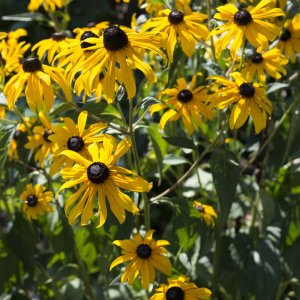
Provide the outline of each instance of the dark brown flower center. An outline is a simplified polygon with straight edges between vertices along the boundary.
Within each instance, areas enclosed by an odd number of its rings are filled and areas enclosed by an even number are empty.
[[[152,250],[150,246],[146,244],[142,244],[137,247],[136,252],[138,256],[139,257],[143,259],[146,259],[150,257],[152,252]]]
[[[170,288],[169,288],[166,293],[166,299],[169,300],[184,300],[184,292],[180,287],[174,286]]]
[[[87,43],[89,42],[85,42],[83,41],[89,38],[93,38],[91,37],[97,38],[98,36],[94,33],[91,31],[86,31],[81,35],[80,40],[84,42],[81,43],[81,48],[84,49],[95,45],[96,44]]]
[[[282,36],[281,34],[280,40],[285,42],[289,40],[290,39],[292,34],[291,35],[291,31],[285,28],[284,30],[283,28]]]
[[[67,144],[68,149],[74,151],[78,152],[82,150],[84,146],[84,142],[82,138],[79,136],[73,136],[68,139]]]
[[[53,33],[51,36],[52,39],[56,41],[61,41],[65,39],[66,37],[66,35],[64,33],[60,32],[55,32],[57,33]]]
[[[47,129],[44,131],[43,137],[46,142],[51,142],[51,140],[49,140],[49,136],[53,134],[53,132],[51,130]]]
[[[263,56],[259,53],[255,53],[251,59],[252,63],[257,64],[261,63],[263,60]]]
[[[107,166],[103,163],[99,162],[94,162],[88,167],[87,172],[87,176],[89,180],[93,183],[97,184],[102,183],[108,178],[109,174],[109,170]]]
[[[117,26],[112,25],[110,26],[104,30],[103,37],[104,47],[109,51],[116,51],[125,48],[128,44],[129,41],[127,35],[121,28]]]
[[[191,91],[190,90],[184,89],[185,90],[181,90],[177,95],[177,99],[181,102],[185,103],[191,101],[193,99],[193,95]]]
[[[172,10],[168,16],[168,19],[170,23],[174,25],[182,23],[184,19],[184,15],[183,12],[179,11],[175,9],[173,10]]]
[[[205,210],[203,206],[202,205],[198,205],[198,203],[195,207],[199,212],[204,213]]]
[[[252,17],[250,13],[247,9],[244,8],[240,8],[238,12],[234,15],[234,20],[235,24],[242,26],[245,26],[252,22]]]
[[[253,97],[255,93],[255,89],[253,85],[249,83],[244,83],[239,86],[239,90],[241,95],[242,96],[246,98],[251,98]]]
[[[42,64],[38,58],[36,57],[31,57],[24,59],[22,65],[23,69],[25,72],[29,72],[33,73],[33,72],[42,70]]]
[[[29,195],[28,197],[27,195],[26,202],[29,207],[33,207],[37,205],[38,201],[37,197],[34,195]]]
[[[21,137],[22,133],[22,131],[21,130],[17,130],[14,132],[13,139],[16,141]]]

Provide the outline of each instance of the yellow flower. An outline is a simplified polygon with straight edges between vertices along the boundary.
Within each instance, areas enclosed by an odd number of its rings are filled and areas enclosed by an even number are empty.
[[[48,212],[52,212],[53,208],[49,203],[52,199],[52,194],[50,191],[46,191],[46,188],[42,186],[37,185],[33,186],[32,184],[27,184],[26,186],[26,190],[22,193],[20,197],[21,199],[24,203],[22,207],[22,209],[26,216],[31,222],[33,218],[34,219],[37,219],[38,217],[43,215]]]
[[[189,282],[189,278],[183,275],[179,275],[178,279],[168,279],[168,285],[162,284],[155,290],[155,294],[149,300],[189,300],[208,299],[211,295],[211,291],[206,288],[198,288],[196,284],[192,282]]]
[[[207,27],[203,24],[202,24],[205,19],[207,19],[207,15],[200,13],[196,12],[189,14],[184,15],[184,12],[174,9],[175,10],[166,9],[162,11],[163,16],[149,19],[142,27],[142,31],[144,32],[149,29],[153,32],[160,33],[165,33],[167,37],[167,53],[169,58],[172,63],[173,59],[173,54],[177,41],[179,41],[181,45],[183,51],[188,57],[192,56],[195,51],[195,46],[196,42],[200,39],[206,40],[209,34]]]
[[[296,58],[295,54],[300,52],[300,13],[299,13],[294,16],[292,20],[287,20],[284,24],[284,28],[278,44],[277,47],[281,50],[284,55],[290,58],[292,63],[296,63]]]
[[[51,123],[41,111],[39,114],[39,118],[42,124],[42,126],[38,125],[33,128],[33,134],[32,136],[28,136],[28,143],[25,144],[25,148],[28,149],[32,149],[36,150],[36,152],[34,156],[34,160],[39,162],[39,163],[43,168],[45,159],[47,158],[50,153],[54,153],[58,148],[58,145],[50,140],[49,137],[53,133],[52,129],[52,125]]]
[[[88,147],[88,151],[92,159],[86,159],[78,153],[70,150],[65,150],[60,154],[65,155],[77,163],[71,168],[64,168],[61,172],[62,179],[70,179],[61,186],[60,190],[73,187],[77,185],[81,184],[78,189],[66,202],[65,209],[70,224],[74,223],[77,217],[81,215],[81,225],[87,225],[93,214],[94,202],[94,198],[98,193],[98,212],[100,219],[98,227],[102,226],[105,222],[107,217],[107,210],[105,198],[107,198],[113,213],[121,224],[126,219],[125,210],[135,214],[139,212],[139,210],[128,195],[120,191],[120,188],[136,192],[148,192],[152,187],[152,183],[149,183],[141,177],[129,170],[115,165],[118,159],[126,153],[131,145],[127,137],[116,146],[111,141],[111,139],[103,139],[103,142],[98,144],[94,143]]]
[[[65,81],[63,74],[64,74],[63,70],[56,67],[44,66],[37,57],[31,57],[24,59],[22,65],[22,70],[11,78],[6,84],[3,91],[8,101],[8,108],[12,110],[17,100],[21,95],[25,87],[25,94],[28,106],[34,113],[37,109],[49,112],[54,102],[54,96],[53,81],[57,83],[63,91],[66,97],[67,101],[70,101],[70,91]]]
[[[149,230],[146,234],[144,240],[140,234],[134,234],[131,240],[117,240],[112,243],[122,248],[122,255],[114,260],[110,266],[110,270],[111,270],[118,265],[125,262],[130,261],[121,277],[121,282],[129,281],[127,282],[131,285],[140,273],[142,286],[146,289],[149,289],[149,284],[155,281],[156,274],[155,269],[156,269],[167,275],[171,275],[171,264],[169,259],[165,255],[169,252],[162,246],[167,246],[171,244],[165,240],[161,240],[155,241],[152,237],[155,230]]]
[[[142,72],[151,83],[155,81],[156,77],[151,67],[143,61],[143,56],[146,48],[162,56],[164,55],[159,48],[161,45],[161,38],[150,33],[137,33],[129,28],[116,26],[113,25],[106,28],[102,36],[98,37],[92,37],[81,43],[81,47],[91,54],[70,70],[69,78],[73,79],[77,72],[83,71],[77,80],[86,73],[90,73],[85,82],[86,89],[92,91],[95,80],[99,79],[99,74],[104,71],[105,75],[103,82],[103,91],[105,99],[110,103],[114,101],[115,91],[115,80],[120,84],[124,84],[129,99],[132,99],[136,93],[136,85],[133,70],[138,69]]]
[[[6,107],[1,105],[0,106],[0,119],[5,119],[6,111]]]
[[[66,0],[30,0],[30,2],[28,5],[28,10],[31,11],[37,11],[41,5],[46,11],[49,11],[54,12],[58,7],[59,9],[61,8],[66,4],[65,1]]]
[[[62,49],[66,48],[70,42],[72,40],[66,36],[63,32],[56,32],[51,35],[51,38],[42,40],[40,41],[32,47],[32,51],[33,51],[37,50],[37,54],[40,60],[42,60],[43,56],[47,53],[47,61],[50,65],[51,64],[55,55],[60,53]]]
[[[253,120],[256,134],[266,127],[266,119],[272,112],[272,104],[266,97],[266,93],[265,88],[261,87],[256,83],[253,84],[246,81],[240,73],[235,72],[230,75],[234,80],[234,82],[220,76],[212,76],[211,79],[214,79],[218,83],[222,85],[215,93],[212,98],[212,104],[219,109],[223,109],[235,103],[235,105],[231,112],[229,124],[231,129],[240,128],[247,120],[250,115]]]
[[[279,49],[274,48],[274,49],[267,51],[263,53],[259,53],[257,52],[253,54],[250,61],[242,68],[241,72],[248,81],[252,81],[257,75],[258,81],[263,83],[266,81],[266,77],[265,72],[275,79],[281,79],[282,75],[286,75],[286,71],[284,67],[288,62],[288,61]]]
[[[7,37],[7,33],[5,32],[0,32],[0,40],[2,40],[2,39]]]
[[[217,218],[217,214],[212,206],[203,204],[201,202],[197,201],[193,201],[193,204],[194,210],[192,214],[192,216],[194,216],[200,218],[205,222],[207,226],[211,226],[211,227],[215,226],[215,219]]]
[[[203,118],[212,119],[213,117],[213,113],[211,109],[207,104],[208,95],[206,88],[201,86],[195,88],[196,82],[196,76],[193,76],[192,80],[188,85],[184,78],[177,79],[177,85],[173,88],[164,90],[160,93],[159,98],[163,95],[169,96],[167,100],[157,104],[152,105],[150,109],[151,115],[155,112],[169,108],[163,115],[160,121],[160,126],[163,130],[167,121],[177,121],[180,117],[182,121],[185,128],[189,134],[192,134],[197,127],[201,127],[202,121]]]
[[[263,0],[258,3],[256,7],[240,8],[239,10],[234,4],[227,4],[217,8],[218,13],[214,14],[214,18],[227,22],[213,30],[212,35],[225,33],[219,40],[216,45],[216,56],[219,57],[222,51],[225,50],[231,40],[232,42],[230,49],[231,54],[233,58],[244,42],[245,42],[245,37],[253,47],[257,48],[257,52],[261,52],[263,50],[268,50],[269,45],[269,41],[273,41],[281,32],[279,27],[262,19],[270,18],[280,16],[284,16],[284,12],[278,8],[274,8],[276,1],[274,0]]]
[[[92,159],[87,149],[89,145],[95,142],[101,142],[105,136],[105,138],[110,138],[114,143],[114,139],[112,136],[105,134],[95,135],[100,131],[106,128],[108,126],[104,123],[97,123],[93,124],[87,129],[85,129],[88,115],[87,111],[82,111],[78,117],[77,126],[71,118],[64,118],[65,126],[57,125],[52,127],[53,134],[49,136],[49,140],[50,140],[58,145],[58,149],[53,153],[52,157],[53,161],[49,173],[51,176],[57,173],[63,166],[68,167],[72,167],[74,163],[72,159],[64,155],[60,155],[63,151],[67,150],[71,150],[77,152],[85,158]]]

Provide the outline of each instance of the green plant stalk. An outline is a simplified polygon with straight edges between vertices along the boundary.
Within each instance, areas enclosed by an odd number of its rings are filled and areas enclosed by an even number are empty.
[[[217,218],[215,225],[215,249],[213,259],[213,266],[212,285],[212,293],[215,298],[216,299],[217,299],[216,296],[219,288],[218,285],[219,277],[218,279],[219,273],[220,260],[221,248],[221,240],[220,227],[218,219]]]
[[[29,128],[24,118],[23,117],[23,116],[16,106],[15,106],[14,110],[17,115],[26,128],[27,132],[31,135],[33,135],[31,128]]]
[[[242,47],[242,52],[239,68],[239,72],[241,71],[244,60],[245,51],[245,47],[246,43],[245,38],[243,38]]]
[[[208,27],[210,32],[212,28],[211,27],[209,22],[210,21],[212,16],[211,15],[211,3],[210,5],[211,0],[207,0],[207,13],[209,21],[208,20]],[[210,36],[211,48],[213,56],[213,58],[212,56],[214,62],[216,62],[215,48],[213,38],[214,37]]]

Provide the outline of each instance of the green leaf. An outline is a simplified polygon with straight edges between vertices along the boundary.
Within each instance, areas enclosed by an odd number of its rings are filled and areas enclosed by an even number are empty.
[[[39,21],[48,22],[48,20],[43,14],[38,12],[33,13],[29,13],[23,13],[12,15],[4,16],[3,15],[2,20],[7,21],[17,21],[24,22]]]
[[[0,131],[0,177],[1,177],[7,157],[7,153],[10,141],[11,141],[14,132],[15,126],[9,125],[7,126],[1,126]]]
[[[65,219],[62,219],[62,222],[57,223],[57,225],[53,233],[53,237],[51,239],[53,247],[54,248],[56,252],[64,252],[68,255],[72,252],[74,245],[74,241],[72,229]]]
[[[226,221],[233,201],[235,196],[236,190],[237,185],[240,173],[239,170],[239,165],[237,160],[233,153],[223,150],[217,150],[212,153],[210,161],[214,184],[216,189],[219,200],[221,211],[220,221],[223,226]]]
[[[275,82],[276,83],[271,83],[269,86],[271,87],[268,89],[266,94],[269,94],[279,90],[285,88],[289,87],[289,84],[285,83]]]
[[[269,193],[262,189],[260,189],[259,194],[260,198],[263,208],[263,225],[265,229],[271,222],[273,218],[275,212],[275,208],[274,201],[270,194]]]
[[[196,146],[192,140],[185,137],[181,137],[178,136],[174,137],[164,137],[162,138],[170,144],[177,147],[184,148],[192,149],[196,149]]]
[[[163,163],[169,165],[177,165],[186,164],[190,164],[190,161],[183,157],[178,155],[168,155],[163,159]]]
[[[179,240],[180,245],[183,249],[185,251],[189,249],[193,246],[196,239],[198,235],[195,233],[192,235],[190,235],[186,226],[181,228],[180,228],[176,230],[176,234]]]

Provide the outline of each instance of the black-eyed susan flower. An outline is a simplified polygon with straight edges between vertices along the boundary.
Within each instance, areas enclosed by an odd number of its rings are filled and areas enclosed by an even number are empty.
[[[28,106],[35,113],[37,109],[44,111],[49,111],[53,105],[54,97],[53,81],[57,83],[64,93],[68,102],[70,100],[71,94],[64,77],[64,73],[63,69],[55,68],[50,66],[44,65],[41,62],[37,57],[30,57],[25,59],[22,64],[22,68],[20,72],[12,77],[6,84],[3,91],[8,100],[8,108],[12,110],[17,100],[22,94],[22,93],[25,88],[25,94]]]
[[[296,63],[296,58],[295,54],[300,52],[300,13],[297,13],[291,20],[287,20],[284,24],[284,26],[279,42],[277,46],[282,52],[285,56],[289,57],[292,63]]]
[[[232,105],[235,104],[231,112],[229,123],[231,129],[240,128],[247,120],[250,115],[252,117],[256,134],[266,127],[266,121],[272,112],[272,104],[266,97],[266,92],[264,87],[260,87],[259,84],[246,81],[240,72],[235,72],[230,75],[234,81],[232,81],[220,76],[212,76],[211,79],[214,79],[221,86],[215,93],[211,99],[213,105],[219,109],[223,109]]]
[[[91,90],[95,81],[101,72],[105,71],[105,76],[103,82],[103,93],[106,100],[110,103],[114,101],[115,91],[115,84],[116,80],[120,84],[124,84],[129,99],[132,99],[136,93],[136,85],[133,70],[138,69],[145,75],[149,82],[153,83],[156,79],[154,72],[150,65],[144,62],[143,57],[146,48],[162,56],[163,52],[160,50],[161,42],[161,38],[151,33],[138,33],[128,28],[111,25],[104,30],[103,35],[98,38],[92,37],[80,44],[87,43],[91,47],[86,47],[85,51],[94,51],[82,64],[77,64],[77,67],[71,71],[72,77],[76,75],[77,72],[81,70],[82,74],[89,73],[86,83],[86,88]],[[77,80],[82,77],[80,75]]]
[[[76,164],[70,168],[64,168],[61,172],[61,176],[66,180],[70,179],[61,186],[60,190],[73,187],[80,184],[77,191],[66,201],[65,210],[70,224],[74,223],[77,217],[81,215],[81,225],[87,225],[93,214],[95,196],[97,195],[98,205],[98,213],[100,218],[99,227],[105,223],[107,216],[106,198],[108,200],[111,210],[121,224],[124,222],[126,217],[125,210],[137,215],[139,210],[129,196],[121,191],[120,188],[130,191],[139,192],[149,192],[153,184],[148,182],[128,169],[115,165],[118,159],[126,153],[131,145],[129,139],[124,139],[116,146],[108,139],[104,138],[102,142],[98,144],[94,143],[87,148],[92,159],[86,159],[77,152],[70,150],[64,150],[61,154],[66,156],[73,160]]]
[[[52,162],[49,173],[51,176],[57,173],[63,166],[67,167],[72,167],[74,163],[72,159],[64,155],[60,155],[62,151],[71,150],[77,152],[85,158],[92,159],[87,149],[88,146],[93,143],[102,141],[104,137],[111,140],[112,143],[114,143],[114,137],[106,134],[97,134],[108,126],[104,123],[97,123],[93,124],[87,129],[85,129],[88,115],[87,111],[82,111],[78,117],[77,124],[69,117],[64,118],[64,126],[61,125],[63,124],[52,126],[53,134],[49,136],[49,140],[50,140],[58,145],[58,148],[52,155],[53,162]]]
[[[211,227],[215,226],[215,219],[217,219],[217,214],[213,207],[209,205],[202,204],[201,202],[197,201],[193,201],[193,207],[192,216],[195,217],[201,218],[206,224],[207,226],[211,226]]]
[[[5,119],[6,111],[6,107],[1,105],[0,106],[0,119]]]
[[[7,36],[7,33],[5,32],[0,32],[0,40],[1,40]]]
[[[43,215],[48,212],[52,212],[53,211],[53,207],[48,203],[52,201],[53,196],[50,191],[46,191],[46,188],[37,184],[37,185],[33,186],[32,184],[28,184],[27,183],[26,188],[23,192],[20,197],[23,202],[24,202],[22,208],[22,209],[26,216],[31,222],[33,218],[34,219],[37,219],[38,217]]]
[[[189,278],[183,275],[179,275],[178,279],[168,279],[168,284],[162,284],[155,290],[155,294],[149,300],[191,300],[208,299],[212,294],[210,290],[206,288],[198,288],[196,284],[192,282],[189,282]]]
[[[174,121],[181,119],[186,130],[191,135],[195,129],[201,127],[202,119],[213,119],[213,113],[208,104],[208,93],[206,88],[202,86],[196,87],[196,76],[193,76],[192,81],[188,84],[184,78],[177,79],[177,85],[173,88],[163,90],[159,95],[159,99],[164,95],[168,96],[167,100],[163,101],[160,103],[152,105],[150,109],[151,114],[158,111],[168,109],[161,118],[160,123],[161,130],[163,129],[168,121]]]
[[[285,65],[288,63],[288,59],[283,55],[279,49],[275,48],[268,51],[261,53],[256,52],[252,55],[247,63],[243,67],[241,71],[243,75],[248,81],[252,81],[255,77],[260,82],[264,83],[266,80],[266,72],[270,76],[276,79],[281,79],[282,75],[286,75]]]
[[[257,52],[261,52],[263,50],[268,50],[269,45],[269,41],[273,41],[281,33],[281,29],[276,25],[266,21],[265,19],[280,16],[284,16],[284,12],[279,8],[274,8],[276,1],[274,0],[261,0],[255,7],[239,8],[239,9],[234,5],[230,3],[217,8],[218,13],[214,14],[214,18],[227,22],[213,30],[212,35],[223,34],[216,44],[216,56],[219,57],[222,51],[225,50],[229,43],[232,41],[230,48],[231,54],[233,58],[244,42],[246,38],[253,47],[257,48]]]
[[[195,12],[188,14],[186,14],[182,11],[176,9],[172,10],[166,9],[162,11],[163,16],[154,18],[151,18],[143,25],[142,30],[144,32],[148,30],[155,33],[165,33],[167,36],[167,53],[169,58],[172,63],[173,59],[173,54],[177,41],[179,41],[183,51],[188,57],[192,56],[195,51],[195,45],[197,41],[201,39],[206,40],[209,34],[208,28],[203,23],[204,20],[207,19],[207,15],[201,13]]]
[[[29,135],[28,137],[28,141],[25,145],[26,150],[27,149],[31,149],[35,151],[34,160],[39,162],[39,163],[43,168],[44,164],[44,161],[48,158],[49,154],[53,153],[58,149],[58,145],[50,140],[49,137],[53,133],[52,129],[52,125],[51,123],[45,115],[41,112],[39,114],[39,119],[42,125],[38,125],[33,128],[33,135]]]
[[[139,234],[133,234],[132,240],[117,240],[112,243],[122,248],[122,255],[114,260],[110,266],[110,271],[116,266],[122,263],[130,261],[121,277],[121,282],[129,281],[127,282],[131,285],[140,273],[142,286],[146,289],[149,289],[150,283],[153,283],[156,277],[156,269],[167,275],[171,275],[171,265],[170,260],[166,257],[167,251],[164,247],[171,244],[165,240],[154,240],[153,237],[154,230],[148,230],[144,238]]]
[[[32,47],[32,51],[36,51],[37,49],[37,55],[41,61],[43,57],[46,53],[47,63],[51,64],[53,60],[55,55],[60,54],[61,50],[67,47],[71,40],[71,39],[67,37],[65,33],[61,32],[56,32],[52,34],[50,38],[42,40],[37,43]]]
[[[50,11],[53,12],[57,9],[58,9],[62,8],[65,4],[66,0],[30,0],[30,2],[28,5],[28,10],[31,11],[36,11],[40,8],[38,7],[43,7],[46,11]]]

